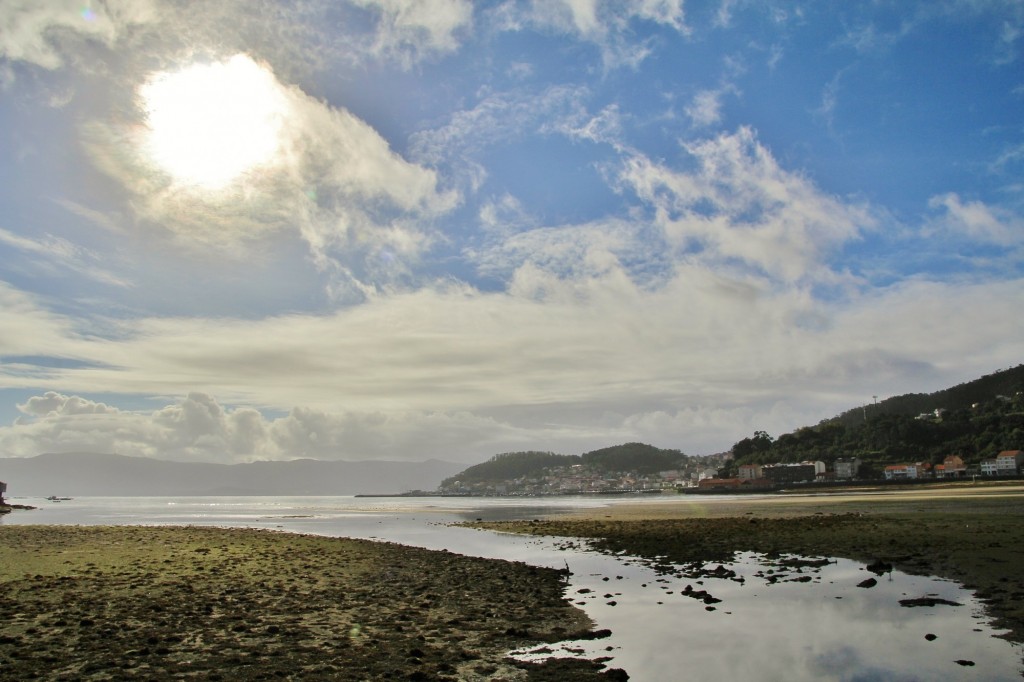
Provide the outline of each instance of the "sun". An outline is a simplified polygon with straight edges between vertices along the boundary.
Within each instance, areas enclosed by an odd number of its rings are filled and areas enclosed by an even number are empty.
[[[271,163],[278,157],[282,143],[282,133],[288,112],[288,102],[285,91],[270,70],[242,53],[224,61],[192,64],[176,71],[164,71],[153,74],[138,90],[139,105],[145,117],[144,150],[149,159],[179,184],[210,190],[220,189],[236,181],[250,171]]]

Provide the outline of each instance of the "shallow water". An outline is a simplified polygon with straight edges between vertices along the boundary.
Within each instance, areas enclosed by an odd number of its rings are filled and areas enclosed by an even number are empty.
[[[1,524],[186,524],[267,528],[325,535],[377,539],[471,555],[520,561],[573,571],[567,593],[600,627],[612,630],[610,638],[558,645],[520,656],[573,655],[610,657],[609,666],[625,668],[634,680],[828,680],[845,681],[902,680],[1020,680],[1024,648],[994,637],[998,632],[986,624],[980,603],[955,583],[896,572],[878,577],[874,588],[857,588],[857,584],[871,576],[861,564],[841,559],[820,568],[781,566],[760,555],[742,554],[711,576],[718,564],[660,570],[632,557],[614,557],[592,552],[573,541],[515,536],[448,526],[454,520],[525,518],[628,501],[622,498],[544,498],[540,499],[295,497],[289,498],[84,498],[56,503],[40,500],[14,500],[40,509],[1,516]],[[901,607],[898,600],[933,595],[961,606]],[[686,594],[704,590],[713,597],[711,604]]]

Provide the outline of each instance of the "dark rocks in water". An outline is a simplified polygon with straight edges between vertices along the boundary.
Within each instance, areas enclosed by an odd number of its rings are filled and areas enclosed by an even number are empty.
[[[970,660],[959,659],[955,661],[958,665],[967,667],[971,667],[975,666],[975,662]]]
[[[922,598],[903,599],[899,600],[900,605],[906,607],[932,607],[938,605],[961,606],[960,603],[935,597],[920,597]]]
[[[871,588],[877,585],[877,580],[874,578],[869,578],[857,584],[857,587],[862,588]]]
[[[877,560],[866,566],[867,570],[879,575],[893,571],[893,566],[891,563],[887,563],[880,560]]]
[[[937,635],[936,635],[932,633],[929,633],[925,635],[925,639],[928,641],[934,641],[937,639]]]

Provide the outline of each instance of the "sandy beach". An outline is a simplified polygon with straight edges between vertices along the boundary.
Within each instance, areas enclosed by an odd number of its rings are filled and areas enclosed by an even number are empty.
[[[641,556],[654,561],[681,564],[729,560],[736,551],[846,558],[872,563],[881,562],[908,573],[950,578],[977,592],[996,626],[1006,629],[1009,640],[1024,643],[1024,575],[1019,570],[1024,564],[1024,485],[1014,484],[966,484],[949,486],[861,489],[824,495],[788,495],[729,497],[691,495],[623,503],[563,516],[527,521],[476,523],[472,526],[529,534],[587,538],[595,549]]]
[[[512,648],[592,635],[590,620],[563,598],[564,576],[555,570],[384,543],[254,530],[187,527],[136,527],[0,526],[0,613],[0,680],[149,680],[170,679],[233,680],[285,679],[300,680],[604,680],[625,678],[593,662],[561,662],[543,666],[516,663],[505,657]]]

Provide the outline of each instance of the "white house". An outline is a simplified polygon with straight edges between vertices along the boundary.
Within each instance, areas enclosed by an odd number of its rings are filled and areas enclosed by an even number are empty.
[[[1021,468],[1024,463],[1024,451],[1020,450],[1007,450],[999,453],[996,458],[996,467],[999,475],[1016,475],[1020,473]]]
[[[998,475],[997,463],[995,459],[987,459],[981,461],[980,468],[982,475],[989,476],[994,476]]]

